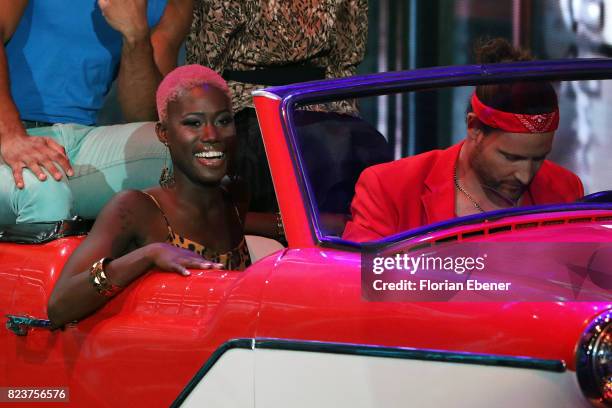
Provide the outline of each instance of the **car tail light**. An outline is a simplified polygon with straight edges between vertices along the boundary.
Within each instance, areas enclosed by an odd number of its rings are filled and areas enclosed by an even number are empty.
[[[612,311],[609,309],[595,318],[587,327],[578,345],[576,370],[579,383],[585,395],[595,407],[612,407]]]

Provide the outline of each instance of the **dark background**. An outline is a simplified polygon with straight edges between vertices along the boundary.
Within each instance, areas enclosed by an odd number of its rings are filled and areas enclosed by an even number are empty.
[[[516,45],[530,50],[537,59],[552,59],[574,57],[612,57],[612,0],[431,0],[425,1],[369,0],[369,34],[366,58],[359,68],[359,73],[367,73],[475,63],[472,50],[476,40],[485,37],[504,37]],[[606,130],[612,128],[612,112],[594,106],[612,106],[612,86],[600,81],[584,83],[563,84],[558,89],[560,100],[563,106],[561,126],[556,136],[555,149],[550,158],[573,170],[582,178],[588,193],[612,188],[612,142]],[[361,101],[360,107],[363,117],[378,128],[395,148],[397,158],[456,143],[465,136],[464,114],[470,90],[466,89],[453,92],[428,93],[421,95],[371,98]],[[433,108],[437,109],[436,114],[423,114]]]
[[[369,0],[369,34],[365,59],[358,69],[359,74],[474,63],[473,48],[476,40],[485,37],[505,37],[514,44],[530,50],[537,59],[551,59],[573,57],[612,57],[612,0]],[[550,158],[576,172],[582,178],[587,193],[612,188],[612,143],[606,129],[612,129],[612,113],[600,107],[609,105],[612,111],[612,86],[602,81],[590,81],[586,83],[563,84],[558,90],[562,105],[561,124],[556,136],[555,148]],[[448,146],[462,139],[465,134],[464,116],[470,89],[459,89],[453,92],[426,93],[417,95],[399,95],[365,99],[360,101],[360,108],[363,118],[376,127],[391,142],[396,158],[415,154],[435,148]],[[112,91],[109,100],[99,116],[100,123],[116,123],[122,121]]]

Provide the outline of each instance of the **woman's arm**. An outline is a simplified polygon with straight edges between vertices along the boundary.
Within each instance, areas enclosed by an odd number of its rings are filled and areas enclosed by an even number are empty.
[[[101,212],[87,238],[75,251],[66,264],[49,299],[48,308],[48,315],[54,327],[60,327],[69,322],[86,317],[104,305],[111,298],[101,294],[91,280],[91,269],[93,264],[103,258],[114,258],[105,264],[104,271],[109,281],[118,286],[125,287],[152,268],[189,275],[187,268],[207,269],[213,267],[218,268],[220,264],[213,264],[193,252],[162,243],[150,243],[143,246],[139,243],[151,242],[150,232],[142,229],[151,226],[151,212],[147,211],[148,200],[142,193],[135,191],[126,191],[115,196]]]

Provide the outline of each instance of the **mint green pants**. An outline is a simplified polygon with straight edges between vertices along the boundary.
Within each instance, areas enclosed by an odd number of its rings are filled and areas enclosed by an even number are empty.
[[[42,182],[28,169],[24,169],[24,190],[16,188],[10,167],[3,163],[0,166],[0,224],[9,224],[54,221],[72,218],[77,215],[86,218],[94,218],[113,195],[122,190],[129,189],[144,189],[156,185],[166,157],[166,147],[156,138],[154,121],[108,126],[92,127],[73,124],[58,124],[48,127],[28,129],[28,133],[33,137],[40,136],[50,136],[64,147],[75,172],[74,176],[56,182],[49,174],[47,180]]]

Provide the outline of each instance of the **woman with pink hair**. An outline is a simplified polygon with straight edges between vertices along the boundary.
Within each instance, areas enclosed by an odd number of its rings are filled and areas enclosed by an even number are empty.
[[[166,76],[157,90],[156,98],[159,117],[156,130],[159,140],[167,146],[173,165],[172,171],[167,167],[163,168],[160,186],[143,191],[129,190],[116,195],[103,209],[86,239],[74,252],[64,267],[49,300],[48,313],[54,327],[84,318],[101,307],[117,293],[152,268],[185,276],[190,276],[189,268],[202,269],[219,268],[242,270],[251,263],[243,232],[244,203],[234,183],[226,176],[236,139],[230,92],[225,81],[215,72],[198,64],[178,67]]]

